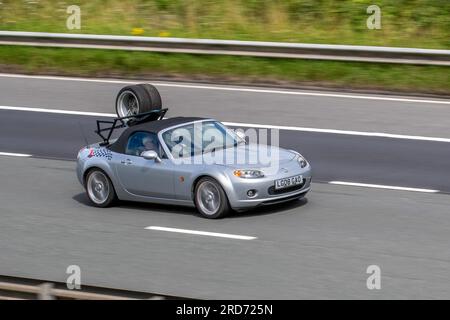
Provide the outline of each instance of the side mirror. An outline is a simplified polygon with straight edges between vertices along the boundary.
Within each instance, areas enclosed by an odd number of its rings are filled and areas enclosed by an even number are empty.
[[[153,160],[158,163],[162,161],[161,160],[156,152],[152,150],[148,150],[141,153],[141,155],[144,159],[149,160]]]

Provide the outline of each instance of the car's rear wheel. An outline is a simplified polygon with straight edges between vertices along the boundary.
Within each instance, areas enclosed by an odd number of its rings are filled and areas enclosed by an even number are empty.
[[[116,199],[116,194],[113,186],[111,181],[107,175],[102,170],[98,169],[93,169],[87,174],[86,181],[86,193],[92,204],[98,207],[107,207],[112,205]]]
[[[122,88],[119,92],[116,99],[116,114],[120,117],[126,117],[136,115],[154,110],[160,110],[162,105],[161,97],[157,89],[153,86],[149,84],[139,84]],[[157,115],[155,115],[156,120]]]
[[[196,185],[194,195],[194,201],[198,211],[202,214],[201,215],[207,218],[214,219],[224,217],[230,210],[228,199],[225,192],[219,183],[215,179],[208,177],[203,177]]]

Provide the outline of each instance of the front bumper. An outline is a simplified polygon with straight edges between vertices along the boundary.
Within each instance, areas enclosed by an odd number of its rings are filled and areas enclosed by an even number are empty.
[[[227,192],[230,204],[233,209],[236,210],[248,209],[259,206],[279,203],[303,197],[311,188],[311,172],[309,166],[300,172],[291,172],[285,176],[267,177],[260,179],[246,179],[236,178],[233,182],[233,188]],[[303,176],[303,184],[294,187],[278,190],[274,190],[274,183],[275,179],[285,178],[300,174]],[[248,190],[256,190],[256,195],[250,198],[247,194]]]

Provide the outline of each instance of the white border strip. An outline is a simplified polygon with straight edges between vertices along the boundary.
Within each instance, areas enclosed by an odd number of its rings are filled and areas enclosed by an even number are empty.
[[[375,100],[415,103],[443,104],[450,105],[450,100],[445,100],[417,99],[382,96],[374,96],[351,94],[345,94],[325,92],[296,91],[288,90],[263,89],[247,87],[221,86],[215,85],[200,85],[179,83],[157,82],[152,82],[155,86],[195,89],[212,90],[247,92],[257,93],[278,94],[307,96],[324,97],[337,98]],[[42,76],[37,76],[18,74],[0,74],[0,77],[9,78],[20,78],[46,80],[70,81],[102,83],[123,84],[134,84],[142,82],[146,82],[145,80],[137,81],[114,79],[95,79],[75,77]]]
[[[4,156],[19,157],[32,157],[32,155],[26,154],[16,153],[0,152],[0,156]]]
[[[405,98],[384,97],[378,96],[354,95],[345,94],[323,93],[317,92],[295,91],[282,90],[264,89],[247,88],[231,87],[224,87],[200,85],[183,85],[177,84],[159,83],[152,83],[157,86],[176,87],[196,89],[204,89],[213,90],[232,91],[247,92],[256,93],[277,94],[294,95],[305,96],[324,97],[333,98],[356,99],[402,102],[415,103],[445,104],[450,105],[450,101],[442,100],[415,99]]]
[[[144,229],[151,230],[164,231],[169,232],[199,235],[216,237],[243,240],[254,240],[258,238],[253,236],[248,236],[229,234],[211,232],[201,231],[182,229],[165,227],[155,226],[149,226]]]
[[[229,126],[240,127],[257,128],[274,129],[292,131],[323,133],[333,134],[377,137],[398,139],[413,140],[439,142],[443,142],[450,143],[450,138],[431,137],[395,134],[386,133],[354,131],[344,130],[330,129],[310,128],[306,127],[284,126],[257,124],[246,123],[226,122],[222,123]],[[93,116],[100,117],[116,117],[116,114],[91,112],[55,109],[41,108],[26,107],[4,106],[0,106],[0,110],[22,111],[35,112],[60,114],[73,115]]]
[[[373,184],[355,183],[351,182],[335,181],[330,181],[329,184],[336,185],[352,186],[357,187],[375,188],[382,189],[396,190],[405,191],[419,192],[428,193],[437,193],[441,192],[439,190],[427,189],[414,188],[402,187],[395,186],[379,185]]]
[[[373,137],[392,138],[396,139],[417,140],[425,141],[444,142],[450,142],[450,138],[431,137],[421,136],[405,135],[385,133],[371,132],[351,131],[347,130],[327,129],[311,128],[305,127],[283,126],[272,125],[258,124],[242,123],[226,122],[222,123],[229,126],[237,126],[253,128],[260,128],[273,129],[293,131],[312,132],[319,133],[326,133],[346,135],[364,136]]]
[[[56,109],[42,108],[26,107],[4,106],[0,106],[0,110],[22,111],[32,112],[47,113],[59,114],[72,115],[95,116],[100,117],[114,117],[118,116],[116,114],[100,113],[94,112],[76,111],[66,110]]]

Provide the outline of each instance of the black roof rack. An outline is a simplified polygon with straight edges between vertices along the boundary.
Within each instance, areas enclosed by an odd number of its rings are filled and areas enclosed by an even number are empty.
[[[165,115],[169,108],[163,108],[165,109],[154,110],[147,112],[129,116],[123,117],[114,118],[113,120],[97,120],[97,130],[94,131],[104,140],[99,144],[103,146],[108,144],[114,130],[120,128],[129,127],[146,122],[159,120],[163,119]],[[112,125],[107,127],[102,127],[103,124]],[[101,132],[106,132],[107,132],[106,136]],[[128,121],[124,121],[128,119]]]

